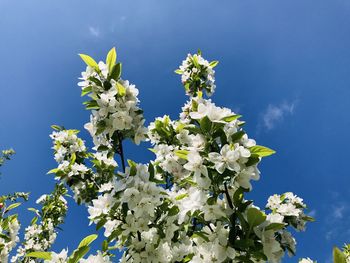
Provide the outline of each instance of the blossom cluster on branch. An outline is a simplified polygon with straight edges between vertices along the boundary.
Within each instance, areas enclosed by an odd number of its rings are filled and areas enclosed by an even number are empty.
[[[305,223],[313,219],[304,214],[305,206],[301,199],[290,193],[270,197],[266,209],[261,209],[245,198],[245,194],[253,189],[251,181],[260,179],[260,173],[257,167],[262,158],[274,154],[273,150],[259,145],[245,133],[240,116],[229,109],[216,106],[210,99],[205,99],[203,91],[210,96],[214,91],[214,68],[219,62],[207,62],[200,54],[189,55],[176,72],[182,75],[182,80],[189,99],[182,109],[178,120],[171,120],[169,116],[159,117],[145,129],[142,111],[138,106],[137,89],[127,81],[121,80],[121,64],[116,62],[115,48],[107,56],[106,62],[97,62],[87,55],[80,55],[87,65],[79,84],[82,88],[82,95],[88,95],[91,99],[84,104],[92,110],[90,121],[85,126],[93,138],[95,153],[89,153],[75,130],[66,130],[62,127],[55,126],[56,131],[50,136],[54,139],[55,158],[59,165],[52,172],[73,190],[76,200],[87,205],[91,223],[96,223],[96,229],[104,228],[105,241],[101,253],[108,263],[115,248],[125,252],[119,262],[266,262],[280,262],[286,250],[291,256],[295,254],[295,240],[288,229],[304,230]],[[152,144],[152,150],[156,156],[149,164],[138,164],[130,160],[126,166],[122,143],[128,137],[137,144],[146,139]],[[114,158],[120,155],[121,172]]]
[[[49,194],[42,195],[36,202],[42,206],[40,210],[32,208],[29,209],[36,214],[28,227],[25,229],[24,240],[17,250],[17,254],[11,258],[11,262],[17,262],[34,263],[35,261],[25,256],[36,251],[45,251],[51,248],[57,237],[57,229],[64,221],[67,210],[67,202],[64,197],[68,190],[61,184],[57,184],[53,192]]]
[[[304,231],[307,223],[314,219],[306,214],[307,207],[301,198],[290,192],[274,195],[268,198],[266,206],[260,209],[246,194],[253,191],[253,182],[261,178],[258,166],[262,159],[275,153],[272,149],[257,144],[245,131],[240,115],[227,108],[218,106],[209,98],[215,90],[214,68],[218,65],[218,61],[207,62],[200,51],[196,54],[189,54],[175,72],[181,75],[181,81],[189,98],[182,108],[178,119],[174,120],[167,115],[157,118],[146,127],[143,112],[139,105],[138,89],[127,80],[122,79],[122,64],[117,61],[117,54],[114,48],[109,51],[105,62],[97,62],[88,55],[80,55],[87,66],[78,83],[82,90],[82,95],[89,98],[84,104],[87,110],[91,110],[90,121],[84,126],[91,136],[94,145],[90,151],[79,136],[79,131],[53,125],[54,131],[50,136],[53,141],[54,158],[58,166],[49,171],[59,181],[51,194],[41,196],[36,202],[43,207],[39,210],[31,208],[35,215],[30,225],[25,229],[24,238],[11,261],[23,263],[108,263],[115,262],[116,250],[123,252],[120,263],[242,263],[280,262],[286,253],[293,257],[296,253],[296,241],[292,231]],[[89,255],[90,245],[97,237],[96,233],[85,237],[74,250],[63,249],[59,252],[50,251],[56,238],[58,228],[64,221],[67,210],[66,194],[69,189],[73,192],[75,201],[87,207],[90,223],[95,225],[97,230],[103,230],[104,239],[101,250]],[[0,197],[0,262],[7,262],[18,241],[19,222],[16,215],[7,214],[20,203],[7,204],[21,197],[28,199],[25,193]],[[155,156],[148,164],[140,164],[126,158],[122,144],[128,139],[138,145],[143,141],[148,141]],[[350,263],[350,248],[345,246],[343,251],[334,250],[336,263]],[[3,152],[0,163],[9,158],[12,152]],[[311,258],[301,258],[300,263],[312,263]]]

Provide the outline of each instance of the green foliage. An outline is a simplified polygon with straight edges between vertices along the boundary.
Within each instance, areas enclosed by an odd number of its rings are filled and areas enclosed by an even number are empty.
[[[90,245],[98,236],[94,234],[93,234],[86,237],[80,242],[78,247],[73,252],[69,258],[67,263],[76,263],[88,253],[90,249]]]
[[[86,246],[89,246],[98,236],[95,234],[91,234],[93,235],[90,235],[84,238],[80,243],[78,247],[79,248]]]
[[[253,208],[249,208],[247,212],[247,220],[250,227],[255,227],[261,224],[266,220],[266,216],[263,212],[256,208],[252,207]]]
[[[89,66],[96,70],[98,72],[100,71],[97,63],[93,58],[87,55],[83,54],[79,54],[79,55],[84,62]]]
[[[116,50],[114,46],[108,53],[106,59],[106,63],[108,67],[109,71],[112,71],[112,69],[114,66],[116,62],[117,56]]]
[[[46,260],[51,260],[52,256],[51,258],[51,252],[37,251],[33,251],[35,252],[31,252],[25,255],[27,256],[24,257],[33,258],[34,258]]]
[[[0,167],[4,165],[5,161],[10,160],[11,156],[15,154],[15,151],[12,149],[8,149],[6,150],[2,150],[0,156]],[[0,174],[1,176],[1,172]]]
[[[346,263],[346,258],[344,254],[339,248],[335,247],[333,249],[333,257],[334,263]]]
[[[260,157],[266,157],[271,155],[275,153],[275,151],[269,148],[263,146],[257,145],[249,148],[252,154],[256,155]]]

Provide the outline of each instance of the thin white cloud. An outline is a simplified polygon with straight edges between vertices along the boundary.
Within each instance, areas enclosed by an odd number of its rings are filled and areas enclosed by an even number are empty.
[[[343,219],[347,219],[349,216],[350,206],[342,201],[338,201],[337,198],[332,198],[335,200],[331,200],[335,203],[329,207],[331,208],[330,213],[325,219],[325,227],[326,225],[327,229],[325,232],[325,236],[326,240],[340,239],[340,236],[348,238],[349,234],[350,234],[348,221]],[[333,195],[336,196],[338,195]]]
[[[327,231],[325,236],[326,240],[328,240],[332,239],[335,233],[336,232],[332,230],[328,230],[330,231]]]
[[[296,101],[295,101],[290,103],[286,102],[281,103],[283,104],[278,105],[274,105],[272,104],[268,105],[267,109],[263,112],[261,119],[261,124],[268,130],[275,128],[278,123],[282,122],[286,115],[293,115],[295,107],[296,107]]]
[[[340,205],[340,206],[334,208],[333,214],[334,218],[338,219],[342,219],[344,215],[345,209],[346,207],[344,205]]]
[[[100,30],[99,29],[99,28],[93,26],[89,26],[88,30],[89,30],[90,35],[94,37],[99,37],[101,34]]]

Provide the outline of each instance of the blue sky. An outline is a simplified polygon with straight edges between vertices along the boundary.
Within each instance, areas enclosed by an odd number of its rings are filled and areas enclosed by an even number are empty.
[[[26,1],[0,0],[0,92],[0,149],[13,147],[18,153],[2,170],[0,192],[30,191],[32,199],[28,206],[42,194],[52,189],[55,180],[45,173],[55,166],[49,136],[51,124],[58,124],[82,130],[81,135],[86,140],[91,139],[82,127],[88,120],[89,113],[83,109],[77,79],[85,66],[76,54],[85,53],[102,60],[113,45],[117,47],[118,59],[123,62],[123,76],[137,85],[147,122],[167,113],[175,119],[186,99],[178,76],[173,73],[187,53],[201,49],[206,58],[221,61],[216,70],[217,90],[213,98],[216,104],[229,107],[242,114],[247,122],[246,131],[260,143],[275,149],[278,154],[264,160],[261,166],[262,178],[254,186],[252,197],[262,207],[270,194],[292,191],[303,197],[318,221],[310,225],[305,233],[297,233],[298,257],[309,256],[321,262],[329,262],[332,247],[350,241],[350,201],[348,158],[350,122],[349,114],[350,110],[350,2],[346,0],[240,1],[236,0],[206,1],[177,0],[99,1],[84,0],[68,1]],[[57,250],[67,247],[74,248],[82,238],[94,229],[88,226],[86,207],[78,207],[71,202],[69,215],[55,246]],[[145,143],[140,150],[128,145],[126,157],[145,163],[151,156]],[[28,215],[22,217],[24,224],[30,219]],[[296,262],[287,258],[282,262]],[[30,214],[22,208],[21,213]]]

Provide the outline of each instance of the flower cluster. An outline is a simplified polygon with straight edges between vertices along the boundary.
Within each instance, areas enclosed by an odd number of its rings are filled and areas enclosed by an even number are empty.
[[[86,55],[81,55],[82,59],[87,63],[87,67],[86,71],[82,73],[81,81],[79,85],[82,89],[82,95],[87,95],[92,99],[86,102],[86,108],[93,110],[90,118],[90,122],[84,126],[90,133],[93,139],[96,148],[101,147],[111,149],[116,145],[124,138],[131,138],[137,144],[144,140],[146,131],[144,124],[143,112],[138,106],[139,102],[138,97],[138,89],[128,81],[120,79],[121,73],[121,63],[115,64],[116,60],[116,53],[114,48],[109,53],[106,60],[106,64],[102,61],[97,64],[92,58]]]
[[[123,177],[112,184],[112,189],[108,190],[98,197],[89,208],[90,220],[98,225],[103,221],[105,230],[104,234],[110,242],[116,240],[118,248],[128,247],[128,255],[133,258],[134,262],[144,262],[148,259],[149,255],[156,254],[162,254],[159,248],[159,233],[162,229],[159,224],[164,220],[165,213],[160,208],[163,204],[164,198],[166,195],[165,189],[157,185],[150,180],[149,166],[137,164],[130,162],[131,167],[128,167],[125,174],[119,175]]]
[[[6,149],[8,150],[3,150],[1,151],[0,160],[0,168],[3,165],[6,160],[10,160],[11,156],[16,153],[15,152],[13,149]]]
[[[288,192],[281,195],[276,194],[268,198],[268,202],[266,208],[271,210],[273,212],[269,215],[268,220],[272,223],[284,223],[290,225],[296,229],[300,231],[305,229],[306,222],[312,220],[312,218],[304,214],[304,210],[307,206],[303,203],[303,199],[296,196],[290,192]]]
[[[180,179],[179,183],[190,178],[200,187],[207,189],[213,187],[213,183],[217,180],[218,186],[226,180],[233,181],[229,183],[235,188],[242,187],[250,191],[251,187],[250,181],[259,179],[260,172],[257,168],[257,164],[260,160],[261,152],[265,152],[265,156],[273,153],[273,151],[265,147],[257,146],[254,140],[248,138],[248,137],[242,129],[243,122],[238,119],[240,116],[228,109],[215,106],[211,101],[200,98],[192,98],[192,100],[183,107],[183,111],[180,115],[181,119],[177,121],[171,121],[168,116],[158,119],[149,125],[149,137],[151,141],[155,146],[153,150],[157,157],[155,161],[164,171],[173,175],[175,181]]]
[[[68,257],[68,251],[67,249],[63,249],[60,253],[51,252],[50,255],[50,259],[47,259],[43,262],[46,263],[64,263],[69,262],[70,257]],[[89,255],[87,259],[82,258],[77,262],[82,263],[112,263],[112,261],[110,261],[110,257],[102,254],[99,250],[98,253],[95,255]]]
[[[187,94],[192,96],[196,96],[200,91],[205,90],[207,95],[209,96],[213,94],[216,86],[214,85],[215,80],[214,75],[215,71],[213,69],[218,63],[218,61],[214,61],[210,62],[210,63],[201,56],[201,52],[199,50],[198,54],[188,54],[187,58],[184,60],[178,70],[175,71],[176,73],[181,74],[181,80],[185,88]]]
[[[0,240],[0,262],[8,262],[8,258],[10,253],[12,250],[16,245],[19,240],[18,234],[20,227],[20,225],[17,218],[17,215],[13,215],[6,218],[1,218],[0,221],[0,235],[1,233]]]
[[[88,66],[82,77],[83,96],[88,93],[92,100],[86,103],[87,108],[92,110],[91,122],[86,125],[93,139],[95,153],[88,153],[81,139],[70,140],[66,133],[78,133],[60,128],[58,133],[53,136],[55,153],[59,166],[52,171],[56,177],[69,185],[75,193],[76,200],[81,200],[87,204],[90,222],[96,224],[96,229],[104,228],[105,239],[101,251],[95,256],[91,256],[80,262],[110,262],[111,251],[116,248],[125,251],[120,261],[125,263],[158,262],[208,262],[279,262],[287,250],[294,255],[296,242],[287,228],[304,229],[305,222],[312,220],[304,214],[305,206],[300,198],[288,193],[270,198],[267,207],[272,212],[268,214],[243,197],[252,189],[252,181],[260,178],[258,165],[262,158],[274,154],[273,150],[259,145],[245,133],[240,116],[229,109],[216,106],[211,100],[203,98],[203,89],[210,95],[214,92],[214,68],[218,63],[205,61],[201,54],[189,55],[177,72],[182,74],[182,79],[190,99],[183,108],[179,120],[171,120],[169,116],[158,118],[145,129],[142,111],[138,108],[137,90],[126,81],[120,79],[121,63],[115,64],[116,58],[115,50],[111,49],[105,63],[97,63],[87,55],[81,55]],[[128,160],[129,167],[125,167],[122,141],[129,137],[137,144],[146,137],[152,144],[156,159],[145,165]],[[56,257],[58,262],[67,260],[67,250],[60,253],[52,253],[49,263]],[[116,172],[115,154],[120,154],[123,172]],[[88,159],[92,165],[91,169],[87,163]],[[70,145],[80,145],[79,151],[76,147]]]
[[[37,203],[42,205],[41,211],[33,208],[31,209],[36,215],[32,221],[30,226],[25,229],[25,233],[24,240],[22,244],[17,250],[17,254],[11,258],[11,262],[18,262],[22,260],[27,253],[35,251],[44,251],[50,248],[56,239],[57,235],[57,231],[56,229],[59,225],[63,223],[67,210],[67,203],[64,197],[67,192],[66,188],[61,184],[56,185],[54,191],[50,194],[41,196],[37,201]],[[40,217],[40,221],[38,221]]]
[[[16,193],[0,196],[0,262],[8,262],[9,255],[11,251],[15,248],[19,240],[18,234],[20,227],[20,225],[17,214],[10,215],[10,211],[22,204],[17,199],[22,199],[27,202],[29,194],[22,192],[14,192]],[[4,159],[9,160],[9,156],[15,152],[12,150],[5,150],[1,153],[3,153]],[[0,160],[0,166],[3,164]]]
[[[56,174],[56,179],[59,179],[68,184],[73,190],[75,199],[78,203],[85,202],[89,202],[96,197],[100,186],[110,180],[110,173],[118,166],[115,160],[106,152],[97,152],[93,154],[88,154],[83,140],[77,136],[78,132],[77,130],[65,130],[61,127],[57,126],[52,127],[59,131],[54,131],[50,136],[53,140],[53,148],[55,151],[55,158],[58,163],[58,167],[48,172]],[[87,167],[85,163],[89,159],[96,171],[94,171],[90,168]]]

